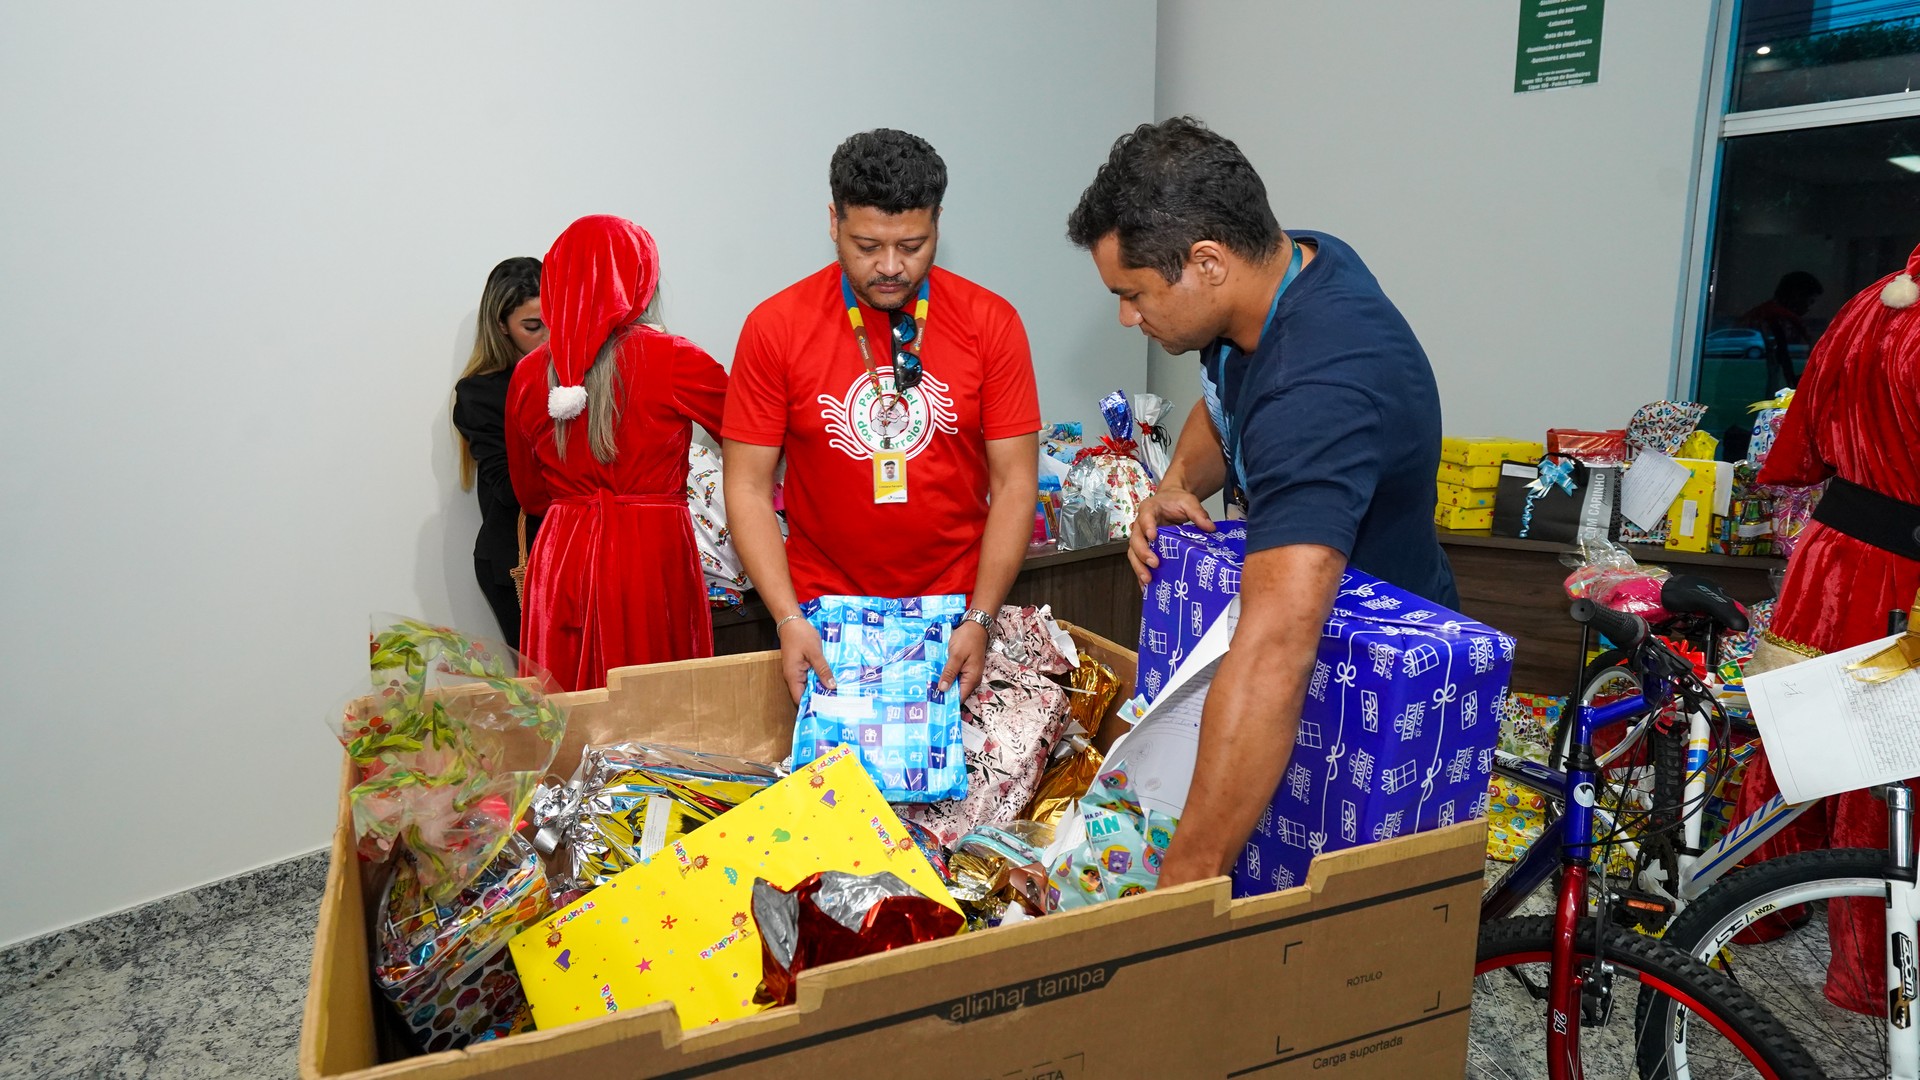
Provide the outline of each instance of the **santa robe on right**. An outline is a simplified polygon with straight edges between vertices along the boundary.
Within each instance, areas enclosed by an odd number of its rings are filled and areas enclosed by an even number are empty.
[[[1846,303],[1816,346],[1758,481],[1766,485],[1803,486],[1830,480],[1867,489],[1852,501],[1890,498],[1920,514],[1920,304],[1913,303],[1913,275],[1920,272],[1920,249],[1916,249],[1906,271],[1871,285]],[[1909,610],[1920,587],[1920,560],[1842,531],[1816,514],[1800,537],[1790,561],[1772,623],[1757,652],[1755,669],[1801,658],[1838,651],[1887,636],[1889,612]],[[1825,993],[1835,1005],[1873,1015],[1885,1008],[1884,903],[1850,898],[1829,903],[1829,929],[1832,952]],[[1827,799],[1761,849],[1753,861],[1818,848],[1882,848],[1886,841],[1886,807],[1865,790]],[[1749,767],[1738,805],[1738,817],[1749,815],[1779,792],[1762,748]],[[1920,535],[1908,536],[1906,508],[1883,502],[1878,523],[1901,522],[1902,535],[1920,545]]]

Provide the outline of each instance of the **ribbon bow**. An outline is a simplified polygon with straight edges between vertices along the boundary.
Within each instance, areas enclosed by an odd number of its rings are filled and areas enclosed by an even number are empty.
[[[1780,391],[1776,397],[1769,399],[1752,403],[1748,408],[1747,412],[1756,413],[1771,409],[1778,410],[1788,408],[1794,395],[1794,389],[1788,388]]]
[[[1872,684],[1888,682],[1920,667],[1920,594],[1916,594],[1916,598],[1909,612],[1907,630],[1886,647],[1870,656],[1847,665],[1847,669],[1855,679]]]
[[[1134,457],[1138,448],[1137,444],[1133,439],[1116,438],[1111,435],[1103,435],[1099,444],[1084,447],[1075,454],[1074,465],[1090,457],[1103,456]]]
[[[1170,446],[1171,442],[1170,434],[1164,424],[1151,424],[1145,421],[1138,421],[1142,436],[1157,445],[1164,447]]]
[[[1537,497],[1546,495],[1552,487],[1558,486],[1568,495],[1574,495],[1573,462],[1569,460],[1556,461],[1551,458],[1543,458],[1538,467],[1537,477],[1528,487],[1528,491]]]

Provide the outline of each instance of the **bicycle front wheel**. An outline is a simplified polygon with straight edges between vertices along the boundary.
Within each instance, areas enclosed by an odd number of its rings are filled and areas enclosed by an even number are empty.
[[[1662,941],[1583,919],[1577,939],[1577,961],[1590,982],[1579,1030],[1580,1066],[1587,1080],[1681,1080],[1687,1078],[1790,1080],[1824,1080],[1824,1076],[1791,1034],[1730,979]],[[1481,927],[1468,1052],[1468,1078],[1539,1080],[1550,1075],[1545,1047],[1548,1024],[1546,992],[1553,934],[1552,917],[1501,919]],[[1659,996],[1665,1004],[1645,1013],[1629,1004],[1629,997]],[[1605,941],[1604,966],[1595,966],[1595,945]],[[1684,1047],[1684,1058],[1675,1058],[1674,1047]]]
[[[1758,1002],[1791,1027],[1814,1058],[1834,1079],[1888,1076],[1890,1059],[1886,1021],[1882,1016],[1855,1013],[1832,1005],[1823,995],[1830,950],[1842,956],[1883,956],[1885,942],[1859,943],[1832,939],[1824,901],[1856,897],[1883,904],[1889,892],[1884,870],[1885,853],[1877,848],[1804,851],[1739,870],[1713,885],[1670,923],[1663,940],[1729,973]],[[1809,922],[1798,930],[1766,942],[1735,944],[1736,937],[1765,917],[1806,904]],[[1659,1004],[1650,996],[1639,1003],[1643,1010]]]

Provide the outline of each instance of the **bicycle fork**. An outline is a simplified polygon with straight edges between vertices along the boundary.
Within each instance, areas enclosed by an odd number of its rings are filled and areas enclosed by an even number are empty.
[[[1917,929],[1920,925],[1920,889],[1916,889],[1916,865],[1912,791],[1900,783],[1874,789],[1887,805],[1888,835],[1886,875],[1888,886],[1886,915],[1887,1015],[1890,1075],[1898,1080],[1920,1080],[1920,1030],[1916,1008],[1920,1000],[1920,955],[1916,954]]]
[[[1584,1000],[1589,980],[1606,978],[1606,965],[1600,948],[1605,932],[1598,934],[1592,970],[1581,969],[1577,938],[1581,921],[1586,914],[1595,806],[1594,765],[1588,740],[1580,740],[1568,765],[1566,814],[1561,822],[1563,829],[1562,870],[1557,903],[1548,990],[1547,1063],[1551,1080],[1583,1080],[1579,1046]]]

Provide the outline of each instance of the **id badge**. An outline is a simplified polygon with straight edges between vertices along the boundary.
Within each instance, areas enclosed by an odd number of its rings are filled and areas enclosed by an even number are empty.
[[[874,485],[874,503],[879,504],[907,503],[908,499],[906,470],[907,464],[905,453],[898,451],[875,451],[873,455]]]

